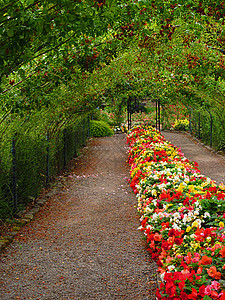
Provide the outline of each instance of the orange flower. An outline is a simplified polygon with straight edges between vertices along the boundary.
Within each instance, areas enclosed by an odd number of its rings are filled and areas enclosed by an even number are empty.
[[[220,253],[223,258],[225,257],[225,246],[220,250],[219,254]]]
[[[207,256],[203,256],[202,258],[198,263],[198,265],[207,265],[210,264],[208,265],[212,264],[212,258]]]
[[[208,275],[213,278],[217,279],[221,279],[221,273],[219,272],[217,272],[217,270],[215,266],[213,266],[208,269],[207,270]]]
[[[162,237],[162,235],[160,235],[160,234],[156,232],[154,236],[154,240],[157,241],[161,241]]]

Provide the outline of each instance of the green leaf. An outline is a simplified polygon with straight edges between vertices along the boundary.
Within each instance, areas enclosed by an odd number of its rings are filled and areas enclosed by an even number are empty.
[[[14,30],[11,26],[11,28],[7,28],[6,30],[7,34],[9,37],[13,37],[14,35]]]
[[[20,2],[21,2],[23,6],[30,5],[34,3],[34,0],[20,0]]]
[[[211,300],[211,298],[207,295],[205,296],[204,296],[203,300]]]
[[[18,72],[18,73],[21,77],[23,80],[25,77],[25,71],[23,69],[19,69]]]

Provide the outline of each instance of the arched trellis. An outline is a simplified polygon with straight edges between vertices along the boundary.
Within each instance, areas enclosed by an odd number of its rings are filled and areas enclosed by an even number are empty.
[[[160,131],[161,129],[161,104],[159,99],[156,99],[156,129]]]

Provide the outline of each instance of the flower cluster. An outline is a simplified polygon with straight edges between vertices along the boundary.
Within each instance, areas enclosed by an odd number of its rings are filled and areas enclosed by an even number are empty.
[[[141,216],[141,224],[140,229],[144,234],[148,245],[148,249],[153,259],[157,260],[158,268],[162,281],[157,293],[157,299],[205,299],[216,299],[225,300],[225,231],[224,227],[225,209],[225,186],[222,184],[218,186],[209,178],[200,174],[197,163],[189,161],[177,147],[166,141],[162,135],[151,126],[134,127],[127,137],[127,141],[129,146],[130,182],[131,187],[136,195],[138,203],[138,210]]]
[[[171,130],[188,130],[189,126],[189,121],[186,119],[178,119],[174,121],[176,122],[172,125]]]

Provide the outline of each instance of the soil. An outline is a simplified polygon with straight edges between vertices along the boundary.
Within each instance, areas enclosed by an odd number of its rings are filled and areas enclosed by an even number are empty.
[[[0,264],[0,299],[115,299],[155,299],[156,285],[156,264],[151,260],[143,237],[143,233],[138,230],[139,224],[139,216],[135,208],[136,199],[129,186],[128,180],[129,174],[129,167],[127,163],[127,149],[125,141],[126,135],[120,134],[115,136],[90,140],[79,158],[73,160],[69,169],[61,176],[51,191],[50,198],[35,216],[35,218],[19,232],[14,240],[2,254]]]

